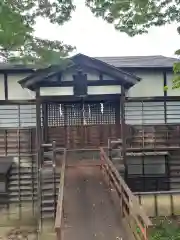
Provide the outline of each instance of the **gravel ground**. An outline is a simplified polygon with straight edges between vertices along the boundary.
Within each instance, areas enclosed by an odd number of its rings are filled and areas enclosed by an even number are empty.
[[[3,229],[3,234],[1,231],[0,240],[36,240],[37,238],[37,236],[36,231],[31,229],[31,231],[28,227],[26,228],[17,228],[7,229]]]

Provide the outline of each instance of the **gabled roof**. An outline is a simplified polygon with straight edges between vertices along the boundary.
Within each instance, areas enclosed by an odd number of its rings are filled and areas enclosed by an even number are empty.
[[[136,76],[130,73],[124,71],[106,63],[98,59],[89,57],[82,54],[78,54],[69,59],[69,62],[63,70],[61,66],[50,66],[46,68],[37,70],[33,73],[27,77],[19,81],[19,82],[22,86],[23,87],[31,89],[34,86],[42,81],[46,81],[56,74],[60,73],[67,70],[69,68],[73,66],[87,67],[91,69],[96,70],[104,74],[106,74],[120,81],[120,84],[123,85],[128,88],[134,85],[141,79]]]
[[[175,58],[167,57],[159,55],[156,55],[152,56],[133,56],[115,57],[97,57],[95,58],[105,62],[118,68],[172,68],[174,63],[180,61],[179,59]]]

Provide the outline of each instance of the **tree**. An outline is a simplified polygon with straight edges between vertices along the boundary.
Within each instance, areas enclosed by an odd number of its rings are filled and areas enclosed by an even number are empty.
[[[56,23],[61,25],[67,21],[71,18],[71,14],[75,7],[71,0],[54,0],[49,3],[45,5],[39,4],[39,0],[1,0],[0,3],[0,60],[4,62],[8,61],[18,63],[32,63],[45,64],[56,63],[74,49],[74,47],[67,45],[60,41],[52,41],[45,39],[41,39],[34,36],[34,29],[36,21],[38,17],[42,17],[48,19],[52,23]]]
[[[126,33],[130,36],[134,36],[140,34],[147,33],[149,28],[152,26],[161,26],[167,23],[174,23],[172,22],[180,23],[180,0],[86,0],[86,4],[91,10],[94,15],[98,17],[101,17],[109,23],[114,24],[115,28],[120,31]],[[174,71],[173,88],[180,88],[180,75],[179,77],[180,69],[180,63],[178,62],[174,64]],[[175,52],[176,55],[180,56],[180,49]],[[180,35],[180,28],[179,26],[178,31]]]

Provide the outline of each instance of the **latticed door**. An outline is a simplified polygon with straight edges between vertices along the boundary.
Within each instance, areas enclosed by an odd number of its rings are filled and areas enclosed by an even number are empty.
[[[77,102],[79,103],[68,104],[64,104],[56,103],[48,104],[48,131],[49,141],[56,140],[59,147],[75,148],[79,148],[98,147],[101,145],[106,145],[108,137],[116,136],[115,121],[115,106],[111,103],[104,104],[102,103],[89,103]]]

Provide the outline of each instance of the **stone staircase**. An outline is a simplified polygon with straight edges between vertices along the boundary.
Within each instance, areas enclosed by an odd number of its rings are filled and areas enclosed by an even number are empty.
[[[44,220],[53,219],[55,219],[56,209],[58,191],[60,178],[60,169],[56,169],[56,149],[55,142],[51,143],[53,144],[42,144],[42,158],[43,160],[41,169],[39,171],[39,176],[38,191],[37,195],[39,200],[39,205],[38,203],[39,208],[40,222]]]
[[[37,189],[37,177],[36,179],[37,174],[35,160],[35,156],[31,156],[27,157],[19,157],[21,158],[15,160],[12,165],[9,176],[8,189],[8,193],[9,203],[31,202],[33,201],[35,202],[37,198],[36,199]]]
[[[14,158],[12,166],[9,173],[8,186],[8,200],[9,206],[15,204],[20,206],[28,203],[34,208],[34,212],[38,210],[39,214],[40,220],[44,221],[45,220],[54,219],[56,211],[56,204],[58,193],[60,177],[60,168],[56,167],[55,160],[56,155],[55,154],[55,149],[52,149],[53,143],[51,146],[47,148],[43,152],[43,157],[44,161],[43,161],[41,170],[39,172],[39,177],[40,181],[38,184],[37,178],[38,174],[37,173],[37,159],[36,155],[31,155],[24,157],[17,158],[17,157]]]

